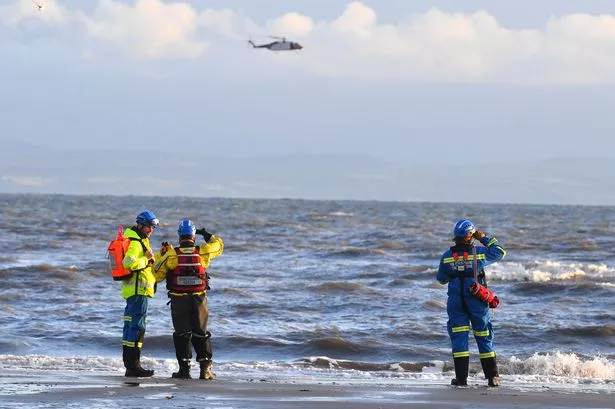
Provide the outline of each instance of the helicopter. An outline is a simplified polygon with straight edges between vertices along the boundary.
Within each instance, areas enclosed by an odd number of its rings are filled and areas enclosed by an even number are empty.
[[[254,48],[262,48],[267,49],[271,51],[285,51],[300,50],[304,47],[297,42],[287,41],[285,37],[269,36],[269,37],[277,40],[270,43],[256,45],[252,40],[248,40],[248,43]]]

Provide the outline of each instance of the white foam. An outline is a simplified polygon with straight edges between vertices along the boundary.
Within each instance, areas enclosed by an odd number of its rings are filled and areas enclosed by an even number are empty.
[[[576,281],[586,280],[584,281],[615,279],[615,269],[604,264],[584,263],[566,263],[557,261],[545,260],[536,260],[528,263],[502,262],[489,267],[488,272],[488,278],[501,281],[524,282]]]
[[[233,362],[215,361],[216,372],[220,375],[236,378],[270,379],[301,378],[316,381],[330,379],[336,381],[353,381],[370,380],[377,383],[399,380],[435,382],[447,382],[452,375],[452,371],[444,372],[445,363],[441,361],[433,361],[420,372],[403,370],[398,364],[391,364],[390,369],[383,371],[363,371],[336,367],[338,360],[323,356],[310,359],[319,359],[332,363],[327,367],[312,367],[299,362],[267,361]],[[507,383],[522,385],[552,384],[599,385],[615,392],[615,362],[601,356],[591,357],[584,359],[574,354],[556,352],[552,354],[535,354],[525,359],[521,359],[514,356],[507,360],[502,360],[500,370]],[[46,370],[66,372],[96,372],[117,375],[123,374],[124,369],[121,357],[86,356],[82,357],[61,357],[38,355],[0,355],[0,369],[15,370]],[[153,368],[159,376],[168,376],[177,369],[176,359],[161,359],[144,356],[141,361],[145,367]],[[477,383],[481,383],[482,373],[472,375]]]
[[[598,356],[586,359],[582,359],[578,355],[562,353],[558,351],[552,354],[535,354],[525,360],[519,359],[514,356],[510,358],[508,365],[510,365],[509,371],[516,374],[528,374],[535,375],[565,377],[570,379],[579,378],[615,379],[615,363],[604,357]]]

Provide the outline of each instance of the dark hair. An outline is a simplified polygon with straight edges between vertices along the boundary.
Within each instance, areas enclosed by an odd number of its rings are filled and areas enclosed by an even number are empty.
[[[454,237],[453,240],[454,241],[456,245],[465,245],[470,244],[472,240],[472,236],[470,234],[469,236],[463,237]]]

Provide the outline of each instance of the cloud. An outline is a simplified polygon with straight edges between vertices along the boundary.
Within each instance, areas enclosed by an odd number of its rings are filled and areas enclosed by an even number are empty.
[[[16,185],[23,186],[36,187],[40,187],[52,181],[43,177],[37,176],[21,176],[5,175],[0,178],[2,180],[10,182]]]
[[[294,12],[292,13],[288,13],[276,19],[272,20],[267,23],[267,31],[280,35],[292,35],[300,37],[307,37],[313,29],[314,23],[310,17],[301,15]]]
[[[258,76],[281,66],[286,66],[285,75],[310,76],[336,76],[360,80],[373,79],[392,81],[493,82],[520,84],[596,84],[615,83],[615,15],[572,14],[550,18],[543,26],[530,29],[507,28],[485,9],[462,13],[447,12],[434,8],[418,13],[399,17],[395,22],[379,23],[377,7],[372,8],[359,1],[349,3],[340,15],[317,21],[311,17],[291,10],[260,25],[240,10],[224,9],[197,9],[194,3],[186,1],[165,2],[161,0],[99,0],[95,9],[89,14],[76,10],[69,10],[55,2],[47,7],[44,12],[38,12],[28,0],[19,0],[8,6],[0,6],[0,31],[9,27],[8,41],[24,41],[23,32],[38,24],[71,31],[71,38],[81,38],[71,44],[82,48],[77,54],[93,60],[166,60],[189,61],[205,70],[214,63],[218,65],[243,63],[250,64],[250,70],[233,70],[245,76]],[[271,53],[261,50],[245,53],[236,46],[253,34],[260,36],[277,35],[300,41],[306,47],[301,52]],[[46,36],[46,30],[37,35]]]
[[[202,35],[206,36],[219,37],[229,39],[244,39],[239,33],[243,17],[234,11],[229,9],[217,10],[207,9],[198,15],[197,22]]]
[[[344,13],[338,18],[331,23],[331,27],[335,30],[342,33],[348,33],[359,38],[368,38],[375,27],[376,19],[376,15],[375,11],[359,2],[353,2],[348,5]]]
[[[229,189],[220,184],[202,184],[199,186],[205,190],[220,192],[228,190]]]
[[[44,0],[39,3],[45,6],[43,10],[39,10],[31,0],[19,0],[12,4],[0,6],[0,24],[7,26],[14,27],[19,25],[28,20],[36,20],[47,26],[58,26],[66,23],[69,13],[67,9],[61,4],[54,3],[52,7],[48,7],[50,2]]]
[[[188,3],[174,3],[166,4],[159,0],[140,0],[133,6],[110,0],[101,0],[98,7],[94,12],[91,18],[86,19],[87,34],[90,38],[111,44],[128,56],[135,56],[142,59],[154,59],[191,58],[199,56],[207,46],[204,40],[195,38],[198,14]]]
[[[541,38],[540,61],[551,66],[550,74],[554,82],[591,83],[615,83],[615,16],[609,15],[594,16],[585,14],[572,14],[563,17],[550,19]]]

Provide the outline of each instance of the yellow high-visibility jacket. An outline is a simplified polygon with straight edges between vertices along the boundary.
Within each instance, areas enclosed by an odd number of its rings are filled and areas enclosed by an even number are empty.
[[[150,245],[148,238],[141,239],[137,232],[131,228],[127,228],[124,232],[125,237],[133,238],[139,240],[132,240],[123,260],[123,266],[128,269],[134,272],[130,279],[122,281],[122,295],[125,300],[134,295],[143,295],[150,297],[154,297],[154,286],[156,280],[153,274],[151,265],[148,266],[148,259],[145,254],[145,249],[152,251]]]

